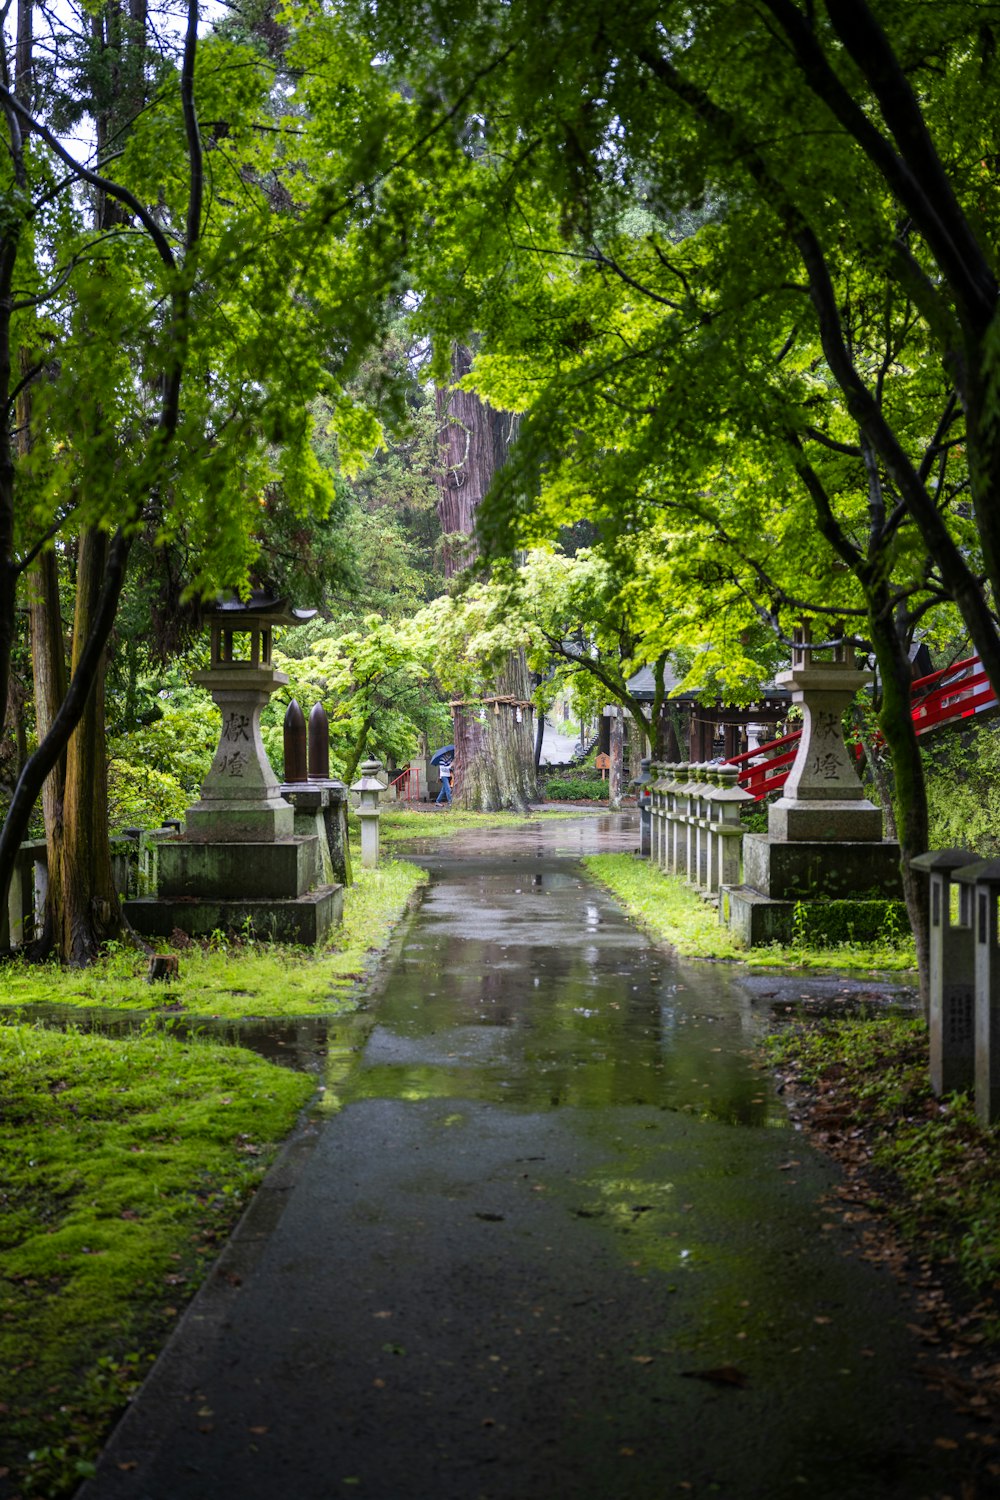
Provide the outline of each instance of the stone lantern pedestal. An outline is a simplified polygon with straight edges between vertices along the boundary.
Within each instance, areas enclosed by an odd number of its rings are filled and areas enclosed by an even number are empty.
[[[796,630],[791,670],[777,676],[778,685],[790,687],[793,701],[802,709],[804,731],[782,796],[769,809],[767,835],[749,834],[743,840],[743,885],[726,887],[719,909],[747,946],[790,940],[796,907],[808,919],[812,909],[840,905],[840,912],[817,913],[829,936],[852,936],[863,942],[873,940],[886,920],[886,901],[902,902],[899,845],[882,837],[882,812],[868,800],[843,737],[841,716],[860,687],[871,681],[871,675],[856,668],[853,644],[814,648],[808,626]]]
[[[184,833],[159,845],[157,895],[126,902],[126,914],[135,929],[149,936],[169,936],[176,928],[194,937],[221,930],[250,928],[256,937],[311,945],[320,941],[341,916],[342,887],[329,881],[317,835],[296,833],[295,812],[267,758],[260,732],[260,715],[271,694],[288,679],[271,664],[272,629],[277,625],[298,625],[316,612],[289,609],[286,602],[257,596],[245,604],[226,601],[211,611],[211,664],[194,679],[209,690],[222,718],[220,741],[197,802],[187,811]]]

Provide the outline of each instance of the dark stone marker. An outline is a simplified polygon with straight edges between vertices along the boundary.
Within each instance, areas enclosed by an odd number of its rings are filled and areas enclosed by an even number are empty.
[[[329,728],[327,712],[321,703],[316,703],[310,713],[308,728],[308,780],[313,781],[329,781]]]
[[[306,782],[307,778],[306,751],[306,727],[303,713],[297,701],[293,699],[286,710],[283,727],[284,765],[284,782],[290,784]]]

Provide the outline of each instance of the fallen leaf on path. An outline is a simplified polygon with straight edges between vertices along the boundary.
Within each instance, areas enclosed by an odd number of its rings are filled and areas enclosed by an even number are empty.
[[[745,1388],[748,1383],[748,1376],[737,1367],[730,1365],[726,1365],[703,1370],[681,1371],[682,1377],[698,1379],[718,1385],[739,1388]]]

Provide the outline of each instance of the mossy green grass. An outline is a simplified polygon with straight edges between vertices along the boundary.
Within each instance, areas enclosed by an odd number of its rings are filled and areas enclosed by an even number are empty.
[[[151,1357],[237,1219],[250,1192],[316,1087],[313,1079],[269,1063],[242,1049],[143,1032],[112,1040],[75,1031],[60,1032],[14,1023],[0,1025],[0,1204],[0,1475],[9,1470],[7,1492],[54,1498],[69,1493],[86,1473],[119,1408],[144,1375]]]
[[[717,910],[675,876],[667,875],[649,862],[627,854],[587,856],[583,861],[591,877],[607,888],[624,908],[657,940],[666,942],[685,957],[739,962],[752,967],[789,967],[853,971],[907,971],[916,968],[915,949],[911,935],[890,932],[884,941],[873,943],[839,943],[821,947],[803,942],[746,949],[738,946],[727,928],[720,924]]]
[[[147,983],[147,955],[133,947],[120,944],[87,969],[65,969],[56,964],[29,964],[15,960],[0,967],[0,1007],[17,1007],[40,1003],[134,1011],[163,1011],[188,1017],[264,1017],[327,1013],[354,1008],[358,989],[427,874],[409,861],[385,860],[378,870],[356,869],[356,883],[345,892],[343,923],[326,947],[312,949],[235,940],[220,932],[206,944],[193,944],[179,952],[179,974],[165,983]]]

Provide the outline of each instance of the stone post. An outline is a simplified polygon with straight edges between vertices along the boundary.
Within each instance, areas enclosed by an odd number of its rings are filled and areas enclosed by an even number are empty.
[[[668,764],[668,779],[666,796],[667,806],[667,839],[665,868],[671,875],[679,872],[679,839],[681,795],[687,765],[681,761]]]
[[[608,803],[609,811],[620,811],[622,793],[624,740],[622,710],[615,704],[610,711],[610,762],[608,782]]]
[[[740,816],[740,806],[754,800],[752,795],[738,785],[739,769],[734,766],[720,766],[718,770],[719,789],[716,794],[717,882],[716,888],[739,884],[741,851],[743,832]]]
[[[975,863],[975,856],[962,848],[928,852],[912,860],[911,867],[930,876],[930,1002],[929,1013],[931,1084],[935,1094],[972,1089],[974,1082],[975,949],[972,921],[972,886],[960,883],[959,922],[952,923],[951,906],[952,881],[961,869]]]
[[[683,779],[678,788],[677,800],[676,859],[675,872],[685,880],[689,878],[692,838],[691,818],[697,787],[694,764],[689,762],[684,765],[682,771]]]
[[[1000,950],[998,946],[997,899],[1000,888],[1000,859],[978,861],[955,872],[956,879],[972,889],[974,905],[973,913],[975,981],[974,1059],[976,1115],[981,1124],[990,1125],[1000,1119]]]
[[[694,767],[695,781],[695,793],[691,809],[691,855],[688,872],[688,881],[698,890],[703,889],[705,880],[708,822],[707,818],[710,769],[708,762],[700,762]]]
[[[377,779],[382,764],[377,760],[368,760],[361,763],[361,777],[350,789],[358,794],[360,802],[358,813],[361,824],[361,863],[364,868],[377,868],[379,863],[379,828],[380,810],[378,804],[383,784]]]
[[[639,773],[631,780],[636,789],[636,798],[640,821],[640,847],[639,852],[641,857],[651,857],[652,831],[652,816],[651,761],[647,758],[643,758],[640,763]]]
[[[348,789],[342,781],[331,779],[326,785],[327,799],[324,809],[325,834],[335,879],[346,887],[353,884],[353,876],[349,840],[348,813]]]

